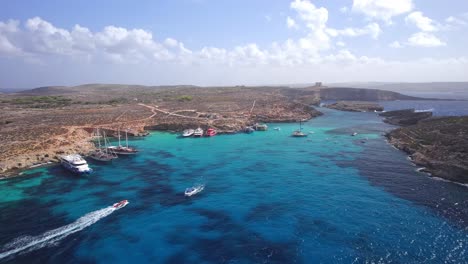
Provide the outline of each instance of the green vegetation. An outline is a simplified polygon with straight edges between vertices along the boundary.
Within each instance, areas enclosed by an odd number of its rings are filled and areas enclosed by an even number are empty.
[[[188,95],[184,95],[177,97],[177,100],[181,102],[191,101],[193,98],[192,96]]]
[[[25,97],[21,97],[13,98],[7,102],[12,104],[19,105],[24,105],[33,108],[51,108],[67,106],[71,104],[72,104],[72,99],[61,97],[63,96],[23,96]]]

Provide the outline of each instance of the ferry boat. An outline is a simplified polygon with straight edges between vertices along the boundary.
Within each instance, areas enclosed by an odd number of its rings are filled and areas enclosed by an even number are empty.
[[[69,155],[61,156],[60,158],[62,166],[68,170],[74,173],[81,174],[88,174],[92,172],[92,170],[88,165],[86,161],[78,154],[71,154]]]
[[[195,131],[194,129],[185,129],[182,134],[183,137],[189,137],[194,135]]]
[[[211,137],[211,136],[215,136],[217,133],[218,132],[214,129],[212,128],[208,128],[210,129],[207,129],[206,134],[206,136]]]
[[[119,209],[126,206],[129,203],[128,200],[123,200],[117,203],[114,203],[113,206],[114,208]]]
[[[193,136],[197,137],[201,137],[203,136],[203,132],[204,132],[202,128],[198,127],[200,128],[197,128],[194,132]]]
[[[204,185],[196,185],[198,186],[191,187],[186,189],[184,193],[186,197],[187,196],[189,197],[196,194],[202,191],[203,191],[204,187]]]

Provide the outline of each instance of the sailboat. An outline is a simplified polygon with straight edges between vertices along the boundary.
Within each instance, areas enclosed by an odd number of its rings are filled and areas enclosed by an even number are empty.
[[[128,146],[128,139],[127,130],[125,131],[126,145],[127,146],[122,146],[121,144],[121,140],[120,129],[119,127],[118,133],[119,145],[117,146],[111,146],[107,147],[107,149],[118,155],[133,155],[139,152],[138,151],[135,148],[131,147]]]
[[[307,134],[303,133],[302,130],[302,119],[300,122],[300,129],[293,132],[291,136],[294,137],[307,137]]]
[[[97,127],[95,134],[98,140],[98,148],[92,152],[89,156],[91,158],[95,160],[100,161],[107,162],[117,158],[117,156],[109,151],[107,147],[103,148],[102,149],[101,142],[101,136],[98,128]],[[107,146],[106,142],[105,131],[103,135],[104,145]]]

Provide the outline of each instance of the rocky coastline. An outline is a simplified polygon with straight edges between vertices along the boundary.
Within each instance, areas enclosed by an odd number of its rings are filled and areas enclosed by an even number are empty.
[[[390,143],[399,149],[409,154],[412,160],[416,165],[424,167],[424,171],[429,173],[433,176],[464,184],[468,184],[468,115],[461,117],[449,117],[431,118],[421,121],[414,125],[399,128],[392,131],[386,135]]]

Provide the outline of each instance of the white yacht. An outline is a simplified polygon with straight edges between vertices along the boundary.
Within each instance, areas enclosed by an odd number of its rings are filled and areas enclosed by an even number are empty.
[[[185,137],[189,137],[193,135],[194,135],[195,131],[194,129],[185,129],[183,132],[182,136]]]
[[[60,158],[62,166],[72,172],[79,174],[88,174],[92,172],[92,170],[88,165],[86,161],[78,154],[72,154],[68,155],[62,156]]]
[[[196,137],[202,137],[204,132],[202,128],[198,127],[200,128],[198,128],[195,130],[193,135]]]

